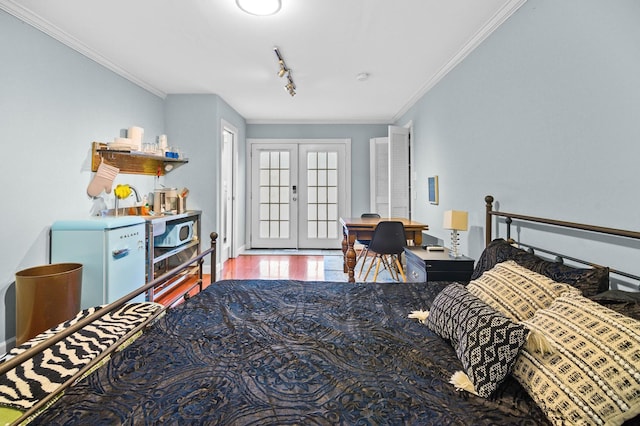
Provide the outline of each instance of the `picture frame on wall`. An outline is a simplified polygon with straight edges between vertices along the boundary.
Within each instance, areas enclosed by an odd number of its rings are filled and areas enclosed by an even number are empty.
[[[430,204],[438,205],[439,201],[438,188],[438,176],[436,175],[434,176],[428,177],[428,199]]]

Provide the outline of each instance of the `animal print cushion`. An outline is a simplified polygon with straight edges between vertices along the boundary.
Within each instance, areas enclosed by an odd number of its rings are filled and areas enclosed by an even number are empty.
[[[107,348],[112,345],[159,309],[161,305],[154,303],[133,303],[124,305],[119,309],[102,317],[34,356],[32,360],[21,364],[0,377],[0,405],[21,410],[26,410],[51,393]],[[42,333],[9,352],[3,361],[8,360],[38,344],[90,315],[101,307],[82,310],[76,317]]]
[[[513,374],[528,392],[551,421],[556,424],[571,424],[618,425],[640,414],[640,322],[610,310],[578,294],[567,294],[555,300],[549,308],[540,310],[529,320],[524,322],[527,326],[543,335],[554,349],[553,353],[542,353],[523,348],[514,366]]]
[[[426,321],[427,326],[444,338],[450,340],[458,356],[473,387],[470,391],[482,397],[490,397],[510,372],[519,350],[526,341],[528,331],[525,326],[514,323],[479,299],[468,292],[464,286],[459,284],[450,284],[435,298]]]
[[[495,265],[491,270],[485,272],[477,279],[470,282],[467,287],[470,292],[488,304],[514,321],[521,321],[531,318],[537,310],[548,307],[557,297],[566,292],[580,293],[579,290],[567,284],[556,282],[549,278],[529,270],[521,266],[514,261],[510,260]]]

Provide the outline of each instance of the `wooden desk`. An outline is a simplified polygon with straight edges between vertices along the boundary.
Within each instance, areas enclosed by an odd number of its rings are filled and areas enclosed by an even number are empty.
[[[354,271],[356,260],[356,254],[353,247],[356,240],[371,240],[374,231],[378,223],[382,221],[399,221],[403,223],[407,240],[417,246],[422,244],[422,230],[429,230],[427,225],[404,218],[339,218],[343,228],[343,236],[342,249],[344,256],[343,271],[348,274],[348,282],[355,282]]]

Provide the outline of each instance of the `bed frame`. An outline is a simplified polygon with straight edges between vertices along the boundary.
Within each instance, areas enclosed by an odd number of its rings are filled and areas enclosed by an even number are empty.
[[[564,221],[504,212],[493,210],[494,197],[490,195],[485,196],[486,210],[485,245],[488,245],[492,240],[493,232],[492,227],[495,217],[496,221],[496,227],[501,222],[506,223],[506,240],[513,244],[524,247],[531,253],[538,251],[554,257],[554,261],[563,263],[565,259],[574,262],[592,267],[605,267],[589,261],[576,258],[546,249],[537,247],[523,242],[517,241],[511,237],[511,226],[513,221],[525,223],[539,223],[559,228],[574,229],[584,231],[590,234],[599,234],[640,240],[640,232],[631,231]],[[611,268],[609,268],[610,273],[614,274],[640,282],[640,276]]]
[[[211,256],[211,283],[216,282],[216,252],[218,235],[215,231],[210,234],[211,247],[200,254],[179,265],[163,275],[117,300],[65,329],[61,332],[32,348],[0,364],[0,376],[29,359],[38,353],[50,347],[94,321],[109,313],[114,312],[132,299],[141,294],[145,294],[149,290],[161,286],[195,264],[202,270],[202,264],[206,256]],[[182,299],[189,299],[190,291],[197,286],[202,292],[202,275],[199,273],[199,279],[192,285],[185,289],[183,293],[176,295],[161,308],[156,311],[146,320],[136,327],[78,371],[75,375],[60,386],[60,390],[64,390],[75,383],[87,373],[97,366],[106,356],[119,349],[124,342],[126,342],[138,332],[154,322],[159,316]],[[28,419],[48,404],[58,396],[60,392],[55,392],[44,398],[23,414],[14,424],[19,424]]]
[[[593,267],[601,267],[600,265],[513,240],[511,236],[511,224],[515,221],[519,223],[536,223],[560,228],[581,230],[585,232],[627,238],[640,241],[640,232],[595,226],[503,212],[494,210],[493,205],[494,197],[488,194],[485,198],[486,208],[486,242],[487,246],[492,240],[494,219],[496,230],[500,224],[506,224],[506,239],[511,242],[520,246],[524,246],[530,252],[538,251],[554,257],[556,261],[563,263],[564,259]],[[91,315],[83,319],[51,338],[0,365],[0,375],[4,374],[30,358],[35,354],[51,346],[82,328],[93,321],[120,308],[131,299],[161,285],[192,265],[197,264],[201,266],[206,256],[211,256],[211,283],[216,282],[216,245],[218,234],[213,231],[210,235],[211,241],[211,247],[195,257],[178,266],[167,273]],[[198,284],[202,290],[201,281],[186,289],[185,293],[178,295],[165,306],[152,315],[149,319],[124,336],[121,340],[80,370],[76,375],[64,383],[60,388],[65,389],[71,386],[93,368],[97,366],[105,357],[119,348],[121,344],[151,323],[168,308],[176,303],[182,298],[189,298],[189,292]],[[59,393],[55,393],[42,400],[24,414],[16,423],[20,423],[28,419],[44,407],[51,403]],[[613,269],[609,272],[640,282],[640,276]]]

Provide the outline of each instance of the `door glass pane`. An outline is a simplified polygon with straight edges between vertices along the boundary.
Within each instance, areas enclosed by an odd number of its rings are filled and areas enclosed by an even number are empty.
[[[327,171],[325,170],[319,170],[318,173],[318,185],[321,186],[326,186],[327,184]]]
[[[289,198],[290,156],[288,151],[260,152],[260,169],[259,173],[260,187],[260,238],[270,238],[274,239],[283,238],[289,238],[289,209],[290,211]]]
[[[309,238],[317,238],[317,221],[308,221],[307,226],[308,230],[307,233]]]
[[[290,185],[289,180],[290,173],[289,169],[283,169],[285,170],[280,170],[280,185],[282,186],[286,186],[288,187]]]
[[[308,220],[312,221],[316,221],[318,216],[317,211],[317,205],[315,204],[308,204]]]
[[[330,187],[328,188],[327,189],[327,202],[335,205],[338,202],[338,198],[337,187]]]
[[[317,203],[317,187],[315,186],[311,187],[308,187],[307,193],[308,191],[308,203],[314,205],[318,204]]]
[[[326,169],[327,167],[327,153],[325,152],[321,152],[319,153],[318,154],[318,169]]]
[[[308,214],[307,233],[307,238],[315,239],[338,238],[337,200],[338,166],[338,152],[307,152],[307,175],[308,179],[307,186],[307,210]]]
[[[338,166],[338,156],[337,152],[329,152],[327,156],[327,168],[330,170],[337,170]]]

